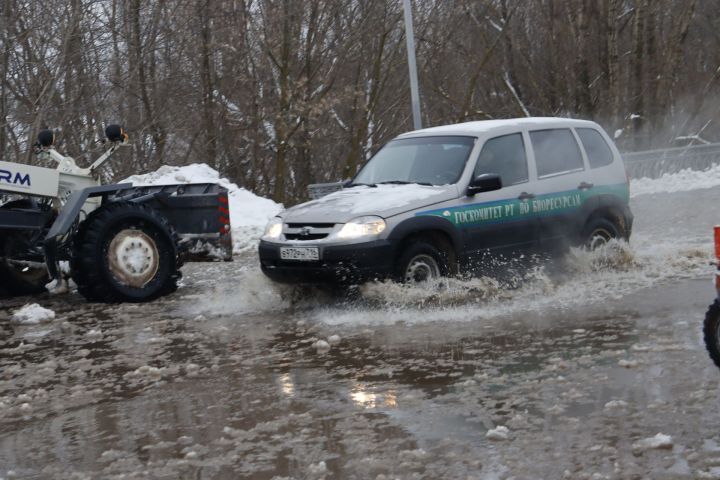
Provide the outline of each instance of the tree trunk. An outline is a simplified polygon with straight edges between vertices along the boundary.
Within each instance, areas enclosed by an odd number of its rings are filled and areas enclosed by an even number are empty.
[[[581,0],[578,13],[578,45],[576,57],[576,100],[577,110],[582,116],[590,118],[594,112],[590,90],[590,77],[588,60],[589,52],[590,36],[589,9],[588,0]]]
[[[644,88],[644,95],[649,101],[645,107],[646,115],[646,129],[650,131],[655,131],[660,121],[659,117],[662,113],[656,100],[659,89],[660,75],[659,65],[660,61],[657,54],[656,21],[655,10],[650,7],[657,4],[647,4],[648,9],[645,19],[645,33],[644,37],[645,51],[644,61],[646,70],[646,85]]]
[[[636,6],[633,33],[633,64],[631,80],[631,102],[632,106],[631,121],[634,139],[634,145],[636,150],[640,150],[646,147],[643,129],[645,117],[644,78],[644,66],[643,62],[644,48],[645,18],[647,10],[648,0],[638,0]]]
[[[7,91],[8,72],[10,53],[8,48],[3,48],[0,60],[0,160],[11,160],[6,158],[7,150],[6,130],[7,128]],[[5,45],[10,45],[10,28],[11,0],[3,0],[3,6],[0,18],[0,29],[2,32],[2,43]]]
[[[606,41],[607,57],[608,93],[610,105],[610,115],[612,128],[616,128],[621,125],[620,114],[620,101],[621,97],[620,84],[620,69],[618,39],[618,17],[620,13],[621,4],[622,0],[607,0],[608,4],[607,11],[607,18],[606,23],[608,32]]]
[[[214,168],[218,168],[217,149],[217,132],[215,124],[214,104],[215,90],[213,78],[212,63],[210,12],[211,0],[202,0],[198,2],[198,14],[201,21],[201,74],[203,97],[203,129],[205,133],[205,148],[202,153],[208,164]]]
[[[658,111],[664,115],[670,104],[670,100],[673,96],[673,90],[678,70],[683,59],[683,48],[695,10],[697,4],[697,0],[688,0],[683,3],[683,7],[676,16],[677,20],[668,40],[669,50],[665,55],[665,62],[660,73],[660,77],[657,83],[657,89],[655,99]]]
[[[510,23],[513,11],[508,11],[507,0],[501,0],[500,5],[501,13],[501,17],[503,21],[503,29],[502,33],[505,74],[505,80],[509,90],[513,93],[520,110],[520,116],[528,114],[525,105],[523,91],[518,81],[514,61],[514,46],[512,34],[512,30]]]

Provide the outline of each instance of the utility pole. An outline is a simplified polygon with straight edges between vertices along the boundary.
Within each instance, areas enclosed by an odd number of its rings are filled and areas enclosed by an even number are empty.
[[[414,129],[421,129],[422,127],[420,108],[419,94],[416,63],[413,27],[412,14],[410,0],[403,0],[406,37],[410,85]]]

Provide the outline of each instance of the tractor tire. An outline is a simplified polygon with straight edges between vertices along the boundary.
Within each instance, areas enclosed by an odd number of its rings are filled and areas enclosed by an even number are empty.
[[[71,261],[71,274],[79,292],[89,301],[106,303],[139,302],[151,301],[175,291],[181,275],[179,270],[180,264],[177,251],[177,234],[166,219],[148,206],[126,202],[114,202],[93,211],[81,225],[74,240]]]
[[[716,299],[709,307],[705,317],[703,331],[705,345],[710,357],[716,366],[720,367],[720,302]]]
[[[32,233],[18,230],[5,232],[0,235],[0,289],[3,293],[11,296],[36,294],[45,292],[45,286],[50,280],[46,266],[24,266],[13,263],[13,259],[34,245],[31,238]],[[29,200],[15,200],[2,205],[3,209],[19,208],[26,209],[38,209],[37,205]]]
[[[25,249],[29,242],[28,233],[19,231],[1,235],[0,241],[0,282],[2,285],[2,289],[12,296],[37,294],[45,292],[45,285],[50,281],[48,272],[46,266],[39,267],[18,265],[13,263],[13,259],[20,251]]]

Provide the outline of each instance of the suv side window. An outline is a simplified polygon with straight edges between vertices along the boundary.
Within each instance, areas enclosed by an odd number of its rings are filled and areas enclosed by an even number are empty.
[[[577,133],[580,138],[587,155],[589,162],[591,168],[597,168],[611,164],[613,161],[613,154],[606,142],[600,133],[594,129],[588,128],[576,128]]]
[[[538,177],[542,177],[554,174],[565,172],[575,171],[584,169],[583,159],[578,145],[570,129],[549,129],[529,132],[535,156]]]
[[[507,186],[528,181],[528,169],[524,143],[520,133],[516,133],[493,138],[486,141],[478,158],[474,172],[474,177],[483,174],[492,173],[497,174],[501,177],[502,185]]]

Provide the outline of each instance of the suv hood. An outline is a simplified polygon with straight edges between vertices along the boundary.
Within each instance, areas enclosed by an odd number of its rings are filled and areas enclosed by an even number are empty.
[[[426,186],[415,184],[396,185],[387,184],[374,187],[364,186],[358,186],[337,191],[319,199],[304,203],[288,209],[280,215],[286,223],[345,223],[359,216],[372,215],[388,218],[398,214],[452,199],[457,197],[456,185]]]

